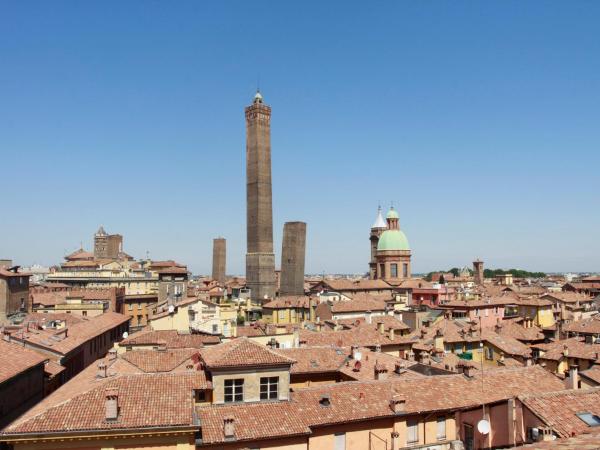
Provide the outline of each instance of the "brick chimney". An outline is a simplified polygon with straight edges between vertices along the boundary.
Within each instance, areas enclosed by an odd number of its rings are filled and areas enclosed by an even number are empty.
[[[390,402],[390,406],[392,410],[395,414],[401,414],[405,412],[406,408],[406,398],[401,395],[397,394],[395,395],[394,395]]]
[[[232,416],[228,416],[224,417],[224,427],[223,429],[225,440],[234,440],[235,438],[235,432],[234,417]]]
[[[407,354],[407,357],[408,361],[414,361],[415,359],[415,354],[413,350],[411,349],[410,349]]]
[[[105,390],[105,419],[108,421],[113,420],[113,421],[118,419],[119,412],[118,395],[118,389],[114,388],[109,388]]]
[[[2,334],[2,339],[7,342],[10,342],[11,338],[11,336],[8,330],[3,329]]]
[[[401,374],[405,372],[406,370],[403,363],[398,361],[394,363],[396,364],[395,365],[394,372],[397,374]]]
[[[430,363],[430,356],[428,352],[426,351],[422,351],[420,354],[420,363],[425,365],[429,365]]]

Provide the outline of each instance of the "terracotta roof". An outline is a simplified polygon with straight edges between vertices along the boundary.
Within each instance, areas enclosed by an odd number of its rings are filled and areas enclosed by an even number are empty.
[[[585,334],[600,334],[600,314],[594,316],[587,319],[583,319],[578,321],[572,322],[563,326],[563,331],[568,332],[578,333]]]
[[[593,298],[588,295],[583,293],[573,292],[553,292],[545,294],[541,298],[546,298],[550,297],[550,298],[558,300],[565,303],[576,303],[577,301],[585,303],[586,302],[592,302]]]
[[[275,402],[271,403],[253,403],[228,406],[197,407],[197,414],[202,425],[202,438],[204,444],[220,443],[226,441],[224,434],[224,418],[231,418],[234,422],[236,442],[281,437],[287,437],[310,434],[310,430],[303,419],[297,404],[290,402]]]
[[[600,344],[586,344],[583,337],[576,337],[547,343],[535,344],[530,347],[541,350],[545,353],[539,356],[540,359],[555,360],[557,361],[562,359],[564,356],[565,347],[568,351],[568,357],[592,360],[597,360],[600,353]]]
[[[84,343],[120,325],[128,322],[130,318],[127,316],[113,312],[108,312],[88,319],[84,319],[78,322],[67,326],[66,330],[67,336],[64,335],[66,329],[50,329],[40,330],[32,328],[28,331],[24,328],[12,334],[11,338],[21,342],[24,340],[31,344],[52,352],[64,355],[77,348]],[[55,315],[50,315],[51,318]]]
[[[94,254],[90,252],[85,251],[83,248],[77,250],[66,256],[65,255],[65,259],[70,261],[77,260],[91,260],[94,258]]]
[[[329,287],[331,291],[347,291],[370,290],[377,290],[392,289],[392,286],[382,280],[358,279],[354,280],[348,279],[327,279],[322,282]]]
[[[600,388],[593,388],[582,390],[564,390],[539,395],[527,396],[518,396],[522,403],[548,426],[550,426],[559,437],[568,437],[588,431],[590,427],[581,419],[575,414],[583,412],[588,412],[595,415],[600,416]]]
[[[98,267],[100,263],[99,261],[79,260],[76,260],[72,261],[67,261],[61,264],[61,267],[65,268],[76,267],[85,267],[94,268]]]
[[[595,364],[593,366],[586,370],[582,371],[579,372],[580,376],[585,377],[592,380],[593,381],[600,384],[600,365]]]
[[[541,329],[534,325],[528,328],[525,327],[515,321],[504,320],[497,325],[494,329],[499,335],[512,338],[523,342],[527,342],[543,340],[545,337]]]
[[[35,366],[43,364],[49,358],[35,351],[23,347],[14,343],[10,343],[0,339],[0,353],[2,356],[2,362],[0,365],[0,384]]]
[[[304,343],[308,346],[320,346],[349,347],[353,345],[357,345],[363,347],[374,347],[377,345],[390,345],[404,343],[404,337],[396,336],[393,341],[389,339],[389,335],[379,333],[376,329],[370,326],[361,326],[350,330],[332,331],[323,331],[319,332],[306,330],[300,330],[300,341]]]
[[[295,361],[270,349],[263,345],[243,337],[237,339],[204,349],[201,353],[201,358],[209,369],[237,367],[271,366],[290,365]]]
[[[516,297],[509,295],[499,295],[501,296],[490,297],[486,297],[476,300],[469,300],[463,301],[457,300],[444,303],[439,305],[438,308],[446,308],[469,309],[491,307],[508,305],[512,304],[516,304]]]
[[[199,334],[190,334],[180,333],[176,330],[161,330],[157,331],[149,330],[145,330],[132,334],[127,338],[120,341],[120,346],[146,346],[157,345],[161,343],[165,343],[167,348],[171,349],[184,348],[200,348],[205,345],[214,344],[218,344],[221,340],[218,336]]]
[[[532,306],[543,307],[552,306],[554,303],[549,300],[543,298],[527,296],[525,297],[520,297],[514,302],[518,305],[527,306]]]
[[[267,303],[262,306],[263,308],[272,309],[301,308],[308,309],[310,305],[310,297],[306,296],[283,296],[271,301]],[[315,302],[316,305],[316,299]]]
[[[600,449],[600,430],[595,429],[591,429],[589,433],[581,434],[577,436],[549,441],[544,441],[517,447],[513,449],[536,450],[596,450]]]
[[[406,400],[405,413],[421,413],[437,411],[449,411],[464,408],[479,407],[481,402],[492,403],[514,397],[522,393],[538,393],[561,389],[563,385],[560,380],[540,367],[500,369],[486,372],[482,392],[480,375],[476,374],[473,378],[469,379],[462,375],[443,375],[432,377],[399,378],[380,381],[346,382],[294,390],[290,402],[211,406],[196,408],[202,425],[204,444],[224,443],[223,422],[226,417],[233,418],[236,442],[310,433],[315,427],[395,416],[389,402],[394,398],[402,397]],[[323,406],[320,401],[326,396],[329,400],[329,406]]]
[[[139,429],[161,427],[194,426],[193,411],[194,403],[192,391],[205,386],[206,382],[202,372],[181,372],[179,373],[126,375],[114,378],[100,379],[86,386],[87,390],[74,392],[58,404],[52,397],[64,398],[62,390],[76,379],[71,381],[41,402],[11,425],[4,429],[3,434],[8,435],[12,434],[60,432],[66,433],[83,430]],[[114,421],[107,421],[105,417],[105,408],[106,394],[108,390],[118,393],[119,417]]]
[[[328,347],[301,347],[303,348],[283,349],[278,349],[273,351],[296,361],[291,368],[291,374],[317,373],[330,372],[337,372],[345,362],[348,357],[348,349],[344,349]]]
[[[365,297],[344,301],[335,301],[331,306],[331,312],[335,314],[338,313],[362,312],[371,311],[383,311],[386,309],[386,305],[385,301],[373,298]]]
[[[275,336],[279,334],[286,334],[293,333],[294,329],[298,327],[296,324],[272,324],[261,321],[257,321],[249,325],[241,326],[237,326],[236,329],[237,338],[244,337],[269,336]]]
[[[164,351],[152,350],[146,350],[128,351],[121,355],[121,358],[140,369],[141,371],[149,373],[160,372],[170,372],[191,359],[194,354],[198,353],[198,349],[189,348],[184,349],[169,349]]]

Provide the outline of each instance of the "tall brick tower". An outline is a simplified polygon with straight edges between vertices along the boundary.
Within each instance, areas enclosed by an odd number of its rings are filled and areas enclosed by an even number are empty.
[[[272,202],[271,163],[270,128],[271,108],[264,103],[261,95],[258,91],[251,105],[245,108],[247,138],[246,142],[247,182],[247,236],[246,279],[247,285],[251,290],[251,299],[258,302],[264,302],[265,298],[273,298],[276,290],[275,267],[275,260],[273,249]]]
[[[479,259],[479,258],[475,261],[473,261],[474,280],[475,284],[479,285],[483,285],[484,283],[484,262]]]
[[[286,222],[284,225],[282,246],[281,267],[280,295],[304,295],[305,244],[306,244],[306,222]]]
[[[212,278],[222,284],[226,282],[226,242],[225,238],[214,238],[213,241],[213,259],[212,274]]]

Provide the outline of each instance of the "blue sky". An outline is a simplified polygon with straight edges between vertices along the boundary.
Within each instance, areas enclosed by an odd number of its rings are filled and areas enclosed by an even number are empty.
[[[379,203],[386,207],[393,201],[412,247],[415,272],[468,264],[478,256],[489,266],[551,271],[598,271],[599,267],[600,60],[599,2],[458,2],[294,2],[41,2],[1,1],[0,8],[0,147],[3,193],[0,220],[0,255],[22,264],[55,264],[82,241],[88,249],[98,225],[125,236],[125,250],[137,257],[172,258],[188,264],[196,274],[210,271],[212,238],[221,235],[228,239],[228,273],[243,273],[245,256],[245,137],[243,107],[251,101],[257,82],[273,110],[272,131],[275,250],[279,261],[283,222],[291,220],[307,221],[307,272],[366,272],[369,254],[368,233]]]

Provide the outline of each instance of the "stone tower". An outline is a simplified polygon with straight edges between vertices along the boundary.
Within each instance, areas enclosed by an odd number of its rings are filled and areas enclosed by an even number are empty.
[[[478,259],[477,260],[473,262],[474,278],[474,280],[475,284],[479,285],[483,285],[484,283],[484,262]]]
[[[381,235],[386,229],[387,227],[386,223],[383,218],[381,206],[379,206],[377,216],[375,221],[371,228],[370,236],[371,252],[371,257],[369,265],[369,273],[370,279],[375,279],[377,272],[377,262],[376,258],[378,242]]]
[[[247,287],[251,289],[251,299],[258,302],[262,302],[267,298],[273,298],[275,294],[275,262],[273,250],[272,199],[271,165],[270,129],[271,108],[264,103],[261,95],[258,91],[251,105],[245,108],[246,126],[246,156],[247,196],[247,236],[246,279]]]
[[[304,295],[304,279],[305,257],[306,231],[306,222],[286,222],[284,225],[282,246],[281,267],[280,295]]]
[[[226,280],[226,239],[222,238],[214,238],[213,241],[213,257],[212,276],[213,280],[217,280],[219,283],[224,284]]]

